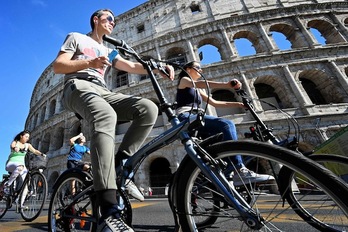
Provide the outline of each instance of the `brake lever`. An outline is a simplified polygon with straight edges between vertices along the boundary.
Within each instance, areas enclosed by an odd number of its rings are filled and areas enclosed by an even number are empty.
[[[125,43],[123,46],[117,46],[116,49],[118,49],[118,50],[122,56],[127,57],[125,58],[129,58],[136,53],[135,52],[133,49],[134,48],[132,48]]]
[[[161,73],[165,75],[169,78],[170,78],[170,76],[166,69],[164,67],[160,65],[158,68],[158,69]]]
[[[155,69],[157,69],[163,74],[169,78],[170,78],[170,76],[166,69],[161,65],[158,63],[157,63],[152,59],[150,59],[150,63],[152,68]]]

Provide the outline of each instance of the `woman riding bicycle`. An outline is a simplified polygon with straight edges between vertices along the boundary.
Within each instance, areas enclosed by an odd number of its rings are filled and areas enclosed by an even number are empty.
[[[24,180],[27,173],[27,169],[25,166],[25,156],[27,153],[29,151],[37,155],[40,155],[45,156],[43,153],[38,150],[37,150],[29,143],[28,143],[30,136],[30,132],[26,130],[24,130],[15,136],[13,141],[12,141],[10,146],[11,152],[6,163],[6,172],[7,170],[11,174],[7,183],[5,183],[5,187],[4,190],[5,194],[9,194],[9,188],[19,175],[21,175],[22,179],[23,180]]]
[[[179,120],[183,120],[189,116],[192,108],[196,111],[198,111],[203,99],[203,101],[207,102],[208,96],[202,89],[206,89],[206,82],[198,80],[201,77],[202,71],[200,64],[195,60],[184,65],[183,70],[179,75],[179,82],[177,88],[176,103],[177,101],[177,112]],[[210,115],[205,115],[204,117],[205,125],[198,130],[198,136],[205,138],[222,132],[224,141],[231,140],[238,140],[235,124],[232,121]],[[234,186],[238,186],[244,183],[250,183],[261,182],[270,180],[274,180],[274,177],[266,174],[258,174],[246,168],[244,164],[241,156],[234,156],[233,162],[236,168],[237,173],[233,173],[234,168],[232,164],[229,162],[230,167],[228,167],[229,172],[227,177],[232,179]],[[209,104],[215,107],[234,107],[245,108],[243,103],[237,102],[218,101],[209,97]],[[233,88],[237,89],[241,87],[241,83],[237,80],[232,80],[236,82],[233,87],[230,81],[226,83],[218,82],[208,81],[209,87],[214,88],[220,88],[229,89]]]

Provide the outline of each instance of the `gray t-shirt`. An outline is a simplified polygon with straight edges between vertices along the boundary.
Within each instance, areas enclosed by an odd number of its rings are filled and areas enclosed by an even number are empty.
[[[107,56],[113,50],[110,48],[108,48],[102,44],[100,44],[96,41],[87,35],[79,33],[73,32],[68,34],[60,50],[60,51],[69,53],[73,53],[72,60],[78,60],[93,59],[100,56]],[[108,67],[102,68],[104,69],[89,68],[78,71],[74,73],[66,74],[65,77],[66,80],[75,77],[83,78],[94,77],[98,79],[98,80],[105,85],[104,75],[110,70]]]

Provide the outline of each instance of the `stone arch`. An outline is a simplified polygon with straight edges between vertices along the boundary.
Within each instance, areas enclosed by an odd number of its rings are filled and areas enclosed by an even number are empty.
[[[151,161],[149,168],[150,183],[151,189],[152,187],[155,192],[155,187],[165,187],[170,181],[171,175],[172,175],[170,167],[170,163],[166,158],[162,157],[158,157]]]
[[[81,127],[82,127],[81,122],[82,121],[80,121],[76,119],[77,120],[72,121],[72,125],[67,134],[68,138],[67,138],[68,140],[72,137],[77,135],[82,132]]]
[[[291,25],[283,23],[278,23],[280,24],[273,24],[269,29],[270,32],[274,31],[277,32],[282,33],[291,44],[291,48],[296,48],[305,47],[307,46],[305,40],[304,42],[303,38],[297,28],[296,28]]]
[[[206,45],[210,45],[216,48],[220,56],[220,59],[223,60],[227,58],[228,56],[222,52],[221,51],[225,50],[223,49],[222,48],[222,44],[225,44],[221,41],[220,41],[216,38],[205,38],[201,40],[198,43],[197,47],[198,49]]]
[[[337,30],[333,24],[325,20],[321,19],[317,19],[309,21],[307,25],[308,27],[317,29],[325,39],[326,40],[326,44],[331,44],[336,43],[345,42],[344,38],[342,36],[338,30]]]
[[[44,153],[47,153],[50,149],[51,138],[51,134],[48,132],[46,132],[42,137],[41,142],[40,151]]]
[[[49,108],[49,112],[48,117],[52,117],[56,112],[55,113],[56,107],[56,101],[54,98],[50,103]]]
[[[217,89],[212,91],[212,98],[216,100],[222,101],[235,102],[237,101],[236,97],[233,91],[231,90],[221,89]],[[232,107],[228,108],[216,108],[216,112],[219,117],[221,116],[237,114],[244,113],[244,110],[240,108],[237,108]]]
[[[51,146],[53,150],[56,150],[62,148],[64,144],[64,128],[62,126],[58,126],[57,124],[55,131],[54,129],[54,134],[51,136],[53,136],[52,140],[52,144]]]
[[[185,49],[180,47],[173,47],[169,49],[166,52],[165,56],[168,61],[176,63],[180,65],[183,65],[188,62]]]
[[[303,88],[313,103],[314,104],[340,103],[344,101],[342,96],[336,86],[335,80],[331,78],[323,71],[314,69],[316,70],[306,70],[299,73],[298,78],[301,83]]]
[[[40,141],[38,137],[36,138],[32,140],[31,140],[30,144],[31,143],[34,148],[39,149],[39,141]]]
[[[249,41],[250,41],[256,52],[257,53],[262,53],[267,51],[262,45],[260,42],[259,35],[251,31],[244,30],[238,32],[233,36],[233,40],[242,39],[246,39]]]
[[[38,123],[38,113],[35,113],[34,117],[33,115],[32,123],[32,127],[30,128],[34,129]]]
[[[270,75],[264,75],[266,76],[261,76],[256,79],[254,83],[255,91],[259,99],[273,104],[280,108],[286,108],[293,107],[293,106],[289,97],[290,96],[288,88],[286,84],[281,81],[278,77]],[[266,104],[261,102],[262,108],[265,110],[274,109],[273,107],[269,106]]]
[[[41,111],[40,119],[38,120],[40,120],[38,124],[42,124],[40,123],[44,122],[46,113],[46,106],[43,106],[42,110]]]

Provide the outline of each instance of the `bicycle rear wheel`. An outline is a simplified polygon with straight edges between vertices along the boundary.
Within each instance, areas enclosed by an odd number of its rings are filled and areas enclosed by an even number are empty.
[[[95,202],[95,195],[92,186],[92,180],[87,178],[87,174],[76,172],[66,173],[66,175],[56,183],[56,187],[53,191],[49,206],[48,217],[48,223],[49,231],[95,231],[97,226],[98,212]]]
[[[281,170],[280,179],[281,188],[283,188],[284,196],[289,204],[300,217],[318,230],[325,231],[347,231],[348,227],[348,219],[342,215],[340,209],[330,201],[327,201],[327,196],[323,194],[321,189],[313,188],[302,175],[300,176],[290,170],[285,168]],[[317,155],[313,154],[308,157],[327,168],[339,177],[348,174],[348,157],[333,155]],[[296,182],[301,184],[296,186],[289,184],[296,178]],[[331,183],[323,183],[329,186]],[[286,190],[286,182],[288,186]],[[317,210],[319,206],[321,209]],[[342,197],[347,197],[343,195]]]
[[[217,218],[216,222],[212,225],[207,224],[205,227],[213,226],[215,231],[217,227],[223,230],[252,231],[247,222],[241,220],[238,212],[226,202],[225,198],[197,167],[194,162],[190,160],[180,175],[180,182],[178,185],[176,194],[178,215],[182,231],[200,231],[204,226],[199,227],[202,222],[210,218]],[[264,158],[275,163],[279,163],[296,173],[299,173],[307,178],[313,187],[320,190],[319,194],[325,196],[328,201],[341,213],[339,220],[347,221],[348,209],[348,200],[345,196],[348,192],[348,187],[329,171],[307,158],[293,152],[280,147],[260,142],[252,141],[229,141],[212,145],[206,149],[209,154],[217,159],[232,157],[236,155],[249,156],[255,157],[255,159]],[[293,212],[292,207],[284,202],[282,195],[271,193],[269,185],[276,184],[273,180],[273,183],[260,184],[256,187],[245,182],[245,190],[242,196],[258,214],[262,219],[263,226],[259,231],[289,231],[287,228],[295,223],[300,226],[303,231],[318,231]],[[319,207],[316,207],[317,210],[325,210]],[[262,173],[259,169],[254,171]],[[229,186],[233,189],[233,184]],[[326,184],[330,181],[330,185]]]
[[[20,204],[20,214],[24,220],[29,222],[35,220],[40,214],[43,208],[46,201],[47,196],[48,186],[47,181],[44,175],[40,171],[34,172],[27,174],[30,175],[27,182],[22,184],[24,185],[21,191],[19,199],[21,203]]]

